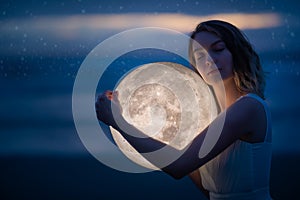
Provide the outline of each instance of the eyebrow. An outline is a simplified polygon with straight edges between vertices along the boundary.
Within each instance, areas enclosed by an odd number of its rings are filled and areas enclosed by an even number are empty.
[[[211,47],[221,42],[225,43],[224,42],[224,41],[220,39],[219,39],[215,41],[210,45]],[[198,51],[205,51],[203,49],[205,48],[202,47],[200,48],[198,48],[193,51],[194,53]],[[200,46],[201,46],[201,45],[200,44]]]

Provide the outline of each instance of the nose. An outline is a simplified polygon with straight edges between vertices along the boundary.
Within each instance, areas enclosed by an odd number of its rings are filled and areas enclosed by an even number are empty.
[[[212,66],[212,62],[207,60],[205,64],[207,67],[211,67]]]
[[[214,61],[209,54],[208,56],[207,54],[206,62],[205,60],[205,64],[207,67],[211,67],[213,65]]]

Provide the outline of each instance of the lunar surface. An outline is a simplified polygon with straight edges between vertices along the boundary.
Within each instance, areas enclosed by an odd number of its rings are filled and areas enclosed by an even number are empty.
[[[124,76],[115,89],[119,92],[119,99],[123,112],[122,114],[126,121],[145,133],[148,136],[170,145],[175,148],[182,149],[202,131],[217,115],[217,106],[213,95],[209,88],[199,76],[193,71],[177,63],[162,62],[158,63],[152,63],[143,65],[133,70]],[[122,136],[118,131],[110,127],[113,138],[120,149],[130,160],[144,167],[151,169],[157,169],[134,149]]]

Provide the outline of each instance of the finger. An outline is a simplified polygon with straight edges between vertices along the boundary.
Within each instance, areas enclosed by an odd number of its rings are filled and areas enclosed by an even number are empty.
[[[113,92],[109,90],[108,90],[104,92],[106,93],[104,94],[108,95],[112,95]]]
[[[117,90],[112,93],[118,97],[119,93]]]
[[[115,91],[112,93],[112,97],[114,101],[118,102],[118,99],[119,95],[118,91]]]
[[[107,91],[105,92],[104,92],[98,95],[97,100],[97,101],[101,101],[102,102],[106,100],[107,98],[108,100],[112,93],[111,91]]]
[[[111,91],[106,91],[105,94],[108,99],[111,100],[113,99],[113,92]]]
[[[121,104],[119,100],[119,92],[118,91],[114,91],[113,94],[113,101],[116,106],[117,104],[118,109],[119,108],[121,114],[122,112],[122,108]]]

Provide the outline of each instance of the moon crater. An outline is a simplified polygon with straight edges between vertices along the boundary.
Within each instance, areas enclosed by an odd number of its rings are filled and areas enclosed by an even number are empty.
[[[131,95],[128,104],[128,112],[132,123],[136,125],[136,127],[145,132],[150,136],[163,141],[163,142],[168,143],[172,140],[179,130],[180,123],[181,117],[181,108],[180,103],[175,94],[171,90],[164,86],[156,83],[143,85],[136,89]]]

